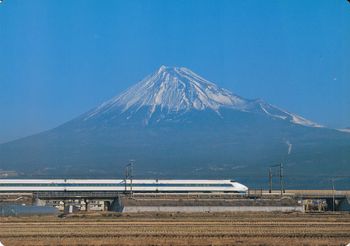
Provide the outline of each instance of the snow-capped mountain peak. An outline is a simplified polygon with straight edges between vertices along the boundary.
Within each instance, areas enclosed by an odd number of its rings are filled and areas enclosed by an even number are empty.
[[[220,108],[228,108],[241,111],[261,114],[280,119],[307,126],[319,127],[319,125],[294,114],[288,112],[271,105],[261,100],[248,100],[236,95],[225,89],[221,88],[185,67],[169,67],[163,65],[155,72],[139,82],[121,94],[102,104],[98,107],[87,114],[85,120],[96,117],[97,115],[116,110],[116,112],[124,113],[130,111],[128,118],[132,117],[132,114],[146,107],[148,112],[144,119],[147,125],[148,120],[153,116],[154,112],[158,109],[165,113],[184,112],[195,110],[214,110],[220,117]]]
[[[191,109],[202,110],[207,108],[215,110],[222,106],[230,106],[243,103],[242,99],[208,81],[186,68],[172,67],[161,66],[161,67],[157,72],[143,80],[116,98],[111,102],[124,107],[125,111],[132,107],[139,107],[146,106],[159,107],[170,111],[191,110]]]
[[[104,103],[90,114],[90,117],[102,111],[110,110],[115,107],[121,107],[124,112],[131,108],[138,109],[144,106],[150,106],[154,110],[158,107],[170,111],[187,111],[193,109],[197,110],[210,109],[217,111],[221,106],[230,107],[234,106],[239,107],[245,105],[245,100],[242,98],[233,94],[227,90],[219,88],[216,84],[210,82],[186,68],[182,67],[171,67],[161,66],[158,71],[147,77],[120,95]]]

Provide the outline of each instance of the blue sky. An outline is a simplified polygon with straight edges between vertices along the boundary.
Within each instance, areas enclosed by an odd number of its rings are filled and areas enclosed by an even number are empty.
[[[73,0],[5,0],[0,6],[0,143],[55,127],[75,117],[124,90],[155,70],[161,65],[184,66],[189,68],[222,87],[246,98],[261,98],[268,102],[322,124],[332,127],[350,127],[350,5],[346,0],[306,1],[213,1],[167,0],[159,1]]]

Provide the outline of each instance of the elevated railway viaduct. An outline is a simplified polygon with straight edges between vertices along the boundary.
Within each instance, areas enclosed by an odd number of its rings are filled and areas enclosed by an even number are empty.
[[[281,195],[280,191],[274,189],[270,194],[268,190],[250,190],[246,194],[224,193],[131,193],[107,191],[49,191],[18,193],[8,193],[4,192],[0,193],[0,202],[41,205],[54,206],[62,210],[69,206],[80,210],[89,211],[100,211],[105,210],[122,211],[125,206],[177,206],[231,206],[242,207],[247,206],[251,208],[253,206],[297,206],[316,203],[321,201],[327,205],[323,210],[334,211],[350,211],[350,191],[346,190],[342,191],[324,190],[287,190]],[[306,205],[306,210],[310,205]]]
[[[281,201],[285,201],[289,199],[306,204],[312,202],[318,202],[323,201],[327,206],[324,210],[333,211],[337,211],[341,210],[350,211],[350,190],[337,191],[329,190],[287,190],[281,195],[280,191],[274,189],[270,194],[268,190],[249,190],[246,194],[224,193],[136,193],[112,192],[39,192],[33,193],[33,200],[40,201],[40,200],[49,201],[60,201],[67,204],[77,200],[81,201],[86,204],[85,208],[87,211],[89,202],[93,204],[99,201],[100,208],[115,210],[124,205],[121,203],[130,203],[134,204],[138,201],[158,201],[162,204],[170,203],[168,201],[182,201],[180,203],[184,201],[191,201],[195,206],[195,202],[206,204],[234,204],[240,206],[245,206],[267,204],[272,203],[281,204]],[[231,203],[226,202],[231,201]],[[99,209],[95,207],[94,209]]]

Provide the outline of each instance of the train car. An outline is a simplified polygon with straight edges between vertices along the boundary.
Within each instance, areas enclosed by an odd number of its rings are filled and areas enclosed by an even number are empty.
[[[147,179],[135,179],[131,180],[111,179],[0,179],[0,192],[21,192],[52,191],[119,191],[148,192],[217,192],[222,192],[245,193],[248,189],[247,187],[233,180],[169,180]]]

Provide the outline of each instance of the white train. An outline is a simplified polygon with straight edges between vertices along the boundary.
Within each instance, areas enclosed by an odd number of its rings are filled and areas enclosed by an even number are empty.
[[[0,192],[18,192],[53,191],[119,191],[121,192],[126,190],[136,192],[215,192],[222,192],[245,193],[249,190],[247,187],[233,180],[169,180],[147,179],[136,179],[132,180],[132,185],[130,180],[112,179],[0,179]]]

